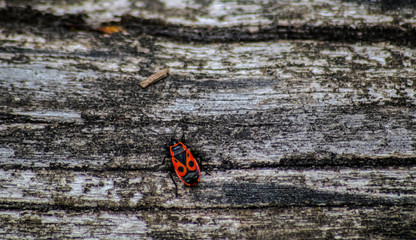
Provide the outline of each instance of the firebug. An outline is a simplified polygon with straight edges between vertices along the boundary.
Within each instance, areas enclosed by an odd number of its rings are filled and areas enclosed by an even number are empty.
[[[174,137],[178,126],[177,125],[171,137],[169,144],[167,145],[167,149],[169,153],[162,161],[161,166],[165,164],[166,157],[170,157],[172,161],[171,169],[174,170],[179,179],[187,186],[195,186],[199,182],[201,177],[201,173],[200,166],[197,160],[195,159],[190,150],[184,143],[184,136],[183,134],[180,141]],[[175,190],[176,196],[178,196],[177,189],[177,185],[173,177],[171,172],[169,172],[170,177],[175,185]],[[152,131],[165,139],[160,133],[150,129],[147,130]]]
[[[178,141],[175,139],[171,139],[169,150],[172,161],[173,166],[177,176],[185,185],[190,186],[195,186],[199,182],[201,175],[200,167],[190,151],[183,143]]]

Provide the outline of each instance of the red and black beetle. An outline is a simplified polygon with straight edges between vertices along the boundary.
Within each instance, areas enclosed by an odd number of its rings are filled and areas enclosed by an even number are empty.
[[[176,130],[178,126],[174,130],[169,144],[166,149],[169,151],[172,162],[172,166],[176,173],[178,177],[185,185],[190,186],[195,186],[200,181],[201,173],[200,167],[198,163],[190,151],[183,142],[184,134],[181,141],[175,138]],[[169,172],[170,177],[175,185],[175,190],[176,196],[178,196],[177,189],[177,185],[173,177],[171,172]],[[149,130],[154,132],[160,136],[163,137],[160,133],[150,129]],[[165,165],[166,156],[161,164],[161,165]]]
[[[195,186],[199,182],[201,175],[200,168],[197,162],[188,148],[181,142],[180,142],[175,139],[171,139],[169,150],[172,159],[172,163],[176,173],[178,177],[185,185],[190,186]]]

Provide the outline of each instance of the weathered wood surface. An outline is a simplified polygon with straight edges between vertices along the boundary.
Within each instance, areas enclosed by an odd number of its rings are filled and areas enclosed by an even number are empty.
[[[6,238],[81,238],[102,239],[129,238],[276,239],[343,238],[410,239],[415,236],[416,222],[416,97],[415,5],[409,1],[317,1],[241,2],[157,1],[121,1],[114,5],[109,1],[85,1],[69,3],[46,4],[42,1],[0,1],[0,234]],[[178,198],[168,174],[168,164],[160,165],[166,153],[165,144],[177,125],[177,136],[184,134],[196,157],[202,160],[203,172],[200,184],[193,189],[178,184]],[[94,30],[100,22],[117,21],[126,31],[107,36]],[[169,68],[170,76],[144,89],[138,84],[159,69]]]
[[[12,206],[25,204],[35,208],[52,206],[86,208],[100,207],[106,209],[130,208],[144,209],[157,207],[166,208],[217,208],[236,207],[234,208],[277,206],[285,207],[294,206],[342,206],[346,204],[353,205],[406,205],[415,203],[415,168],[388,168],[379,170],[344,169],[340,170],[276,170],[272,169],[215,171],[210,175],[204,174],[202,183],[196,188],[179,187],[178,198],[175,198],[174,185],[166,173],[155,171],[76,172],[60,170],[3,170],[0,178],[4,189],[1,195],[3,205]]]

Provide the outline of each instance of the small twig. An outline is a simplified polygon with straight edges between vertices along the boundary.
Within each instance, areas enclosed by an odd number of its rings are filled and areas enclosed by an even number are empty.
[[[147,78],[147,79],[139,83],[142,88],[145,88],[151,84],[156,82],[166,77],[169,71],[170,70],[166,68],[166,69],[161,70]]]

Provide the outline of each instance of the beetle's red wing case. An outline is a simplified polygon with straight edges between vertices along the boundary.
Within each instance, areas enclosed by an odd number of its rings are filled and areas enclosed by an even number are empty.
[[[200,178],[200,170],[199,166],[197,162],[191,153],[186,147],[183,143],[180,142],[170,147],[170,153],[172,158],[172,162],[176,173],[179,178],[185,185],[190,186],[194,186],[199,182]]]

